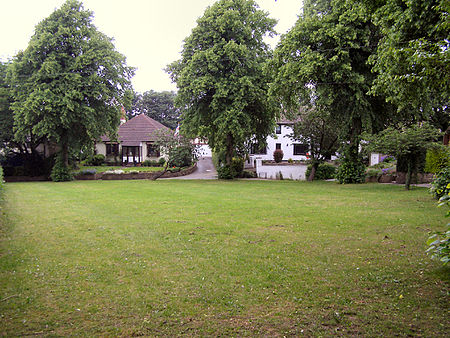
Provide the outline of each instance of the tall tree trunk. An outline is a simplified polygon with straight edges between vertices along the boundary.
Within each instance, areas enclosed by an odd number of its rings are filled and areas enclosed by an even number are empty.
[[[229,134],[227,135],[226,144],[226,159],[225,157],[226,165],[229,167],[231,167],[232,160],[234,152],[234,145],[233,138],[231,134]]]
[[[412,165],[411,160],[412,159],[408,158],[407,171],[405,181],[405,188],[406,190],[410,190],[410,187],[412,175]]]
[[[313,181],[315,177],[316,172],[319,165],[319,162],[317,161],[313,161],[310,174],[308,178],[308,181]]]

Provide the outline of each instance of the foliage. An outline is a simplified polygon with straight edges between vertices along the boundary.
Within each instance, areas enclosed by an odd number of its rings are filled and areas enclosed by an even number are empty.
[[[160,158],[159,158],[158,162],[159,166],[164,166],[166,162],[166,160],[162,157]]]
[[[83,146],[90,145],[103,134],[115,135],[119,122],[119,111],[125,91],[130,88],[130,79],[133,72],[125,63],[125,57],[116,51],[111,39],[99,32],[92,22],[92,12],[85,10],[79,0],[67,0],[64,4],[36,26],[35,32],[26,50],[18,54],[9,68],[9,75],[14,101],[12,108],[14,112],[14,127],[16,140],[23,142],[30,139],[41,138],[57,144],[61,150],[62,163],[58,162],[53,176],[60,178],[66,176],[57,174],[69,171],[61,170],[61,166],[68,167],[69,153],[73,150],[80,150]]]
[[[340,143],[346,143],[350,149],[347,153],[347,161],[343,168],[360,168],[358,151],[360,139],[360,135],[363,130],[372,131],[382,130],[388,122],[396,118],[394,106],[386,103],[383,95],[372,95],[368,93],[376,76],[367,62],[380,38],[379,29],[372,23],[371,8],[365,2],[346,0],[305,0],[303,11],[295,25],[281,40],[275,51],[272,66],[274,79],[271,89],[271,94],[276,100],[280,101],[288,112],[297,112],[300,106],[315,110],[328,123],[335,128],[334,132],[338,133]],[[341,177],[347,182],[358,181],[363,171],[346,170],[340,172]],[[355,177],[346,179],[342,176],[346,172]]]
[[[163,160],[161,164],[161,158],[159,161],[153,160],[146,160],[141,163],[142,166],[145,167],[157,167],[164,166],[165,162],[166,161],[162,158]]]
[[[418,159],[426,153],[427,149],[431,147],[440,134],[434,127],[426,123],[409,126],[401,125],[398,129],[391,127],[387,128],[383,131],[376,135],[365,135],[364,137],[369,143],[365,146],[369,151],[378,152],[396,157],[398,160],[397,165],[399,165],[400,159],[404,160],[407,164],[407,175],[405,188],[409,190],[412,174],[418,172]]]
[[[4,185],[4,178],[3,169],[0,165],[0,194],[1,196]]]
[[[13,143],[12,145],[14,135],[13,128],[13,113],[10,107],[12,100],[10,91],[10,87],[6,80],[6,76],[7,68],[9,64],[7,63],[0,62],[0,148],[5,150],[5,149],[14,147]]]
[[[308,145],[310,159],[315,163],[315,171],[311,177],[311,170],[307,176],[309,180],[313,180],[319,165],[336,153],[338,146],[338,132],[339,128],[333,115],[326,111],[315,108],[300,108],[297,114],[291,114],[295,122],[292,135],[290,137],[303,143]]]
[[[74,179],[73,174],[72,174],[70,169],[65,165],[63,157],[60,154],[56,159],[55,164],[52,169],[50,176],[51,177],[52,181],[57,182],[70,181]]]
[[[166,156],[164,169],[159,176],[154,177],[155,180],[164,174],[168,169],[168,167],[181,167],[190,166],[198,157],[198,149],[189,139],[181,135],[174,135],[173,131],[166,129],[160,129],[154,132],[155,141],[155,145],[159,147],[164,155]]]
[[[105,156],[102,154],[96,154],[92,157],[90,165],[97,166],[101,166],[105,161]]]
[[[78,172],[77,171],[77,175],[93,175],[97,173],[98,172],[94,169],[85,169],[83,170],[82,170]]]
[[[349,159],[349,157],[343,157],[341,161],[337,171],[335,177],[339,183],[343,184],[356,183],[365,183],[365,167],[364,163],[360,160],[355,163],[354,159]]]
[[[366,171],[366,177],[375,177],[379,178],[383,173],[382,169],[371,167],[373,168],[368,168]]]
[[[273,157],[275,162],[278,163],[282,162],[284,154],[282,150],[280,149],[276,149],[273,153]]]
[[[410,0],[406,1],[388,0],[375,13],[375,22],[381,28],[382,38],[378,44],[376,54],[371,57],[371,62],[378,75],[373,87],[374,92],[386,94],[389,100],[398,105],[399,109],[414,112],[417,117],[429,120],[437,127],[444,131],[449,127],[450,117],[448,109],[449,105],[450,79],[450,21],[449,17],[450,7],[448,0]]]
[[[315,177],[314,175],[314,180],[324,180],[331,179],[335,178],[336,171],[336,167],[329,163],[325,162],[319,164],[316,170]],[[308,165],[305,177],[309,177],[310,174],[312,169],[312,164]]]
[[[175,107],[174,102],[176,95],[174,92],[162,91],[164,92],[158,92],[151,90],[141,94],[137,94],[133,101],[131,109],[132,112],[129,117],[143,113],[153,119],[172,129],[175,129],[180,120],[180,113],[179,109]]]
[[[267,13],[259,9],[253,0],[219,0],[207,9],[202,17],[197,20],[197,25],[189,36],[185,39],[181,54],[181,59],[169,65],[167,71],[179,89],[175,101],[182,113],[181,131],[191,138],[200,137],[206,139],[213,150],[217,152],[224,152],[225,163],[230,167],[233,156],[245,154],[247,150],[246,143],[252,138],[262,142],[272,131],[275,120],[275,112],[273,102],[267,94],[270,78],[263,70],[263,66],[271,55],[270,46],[263,41],[266,34],[272,35],[276,21],[267,17]]]
[[[430,193],[437,199],[439,199],[444,196],[449,194],[450,193],[450,189],[448,185],[450,184],[450,167],[447,167],[435,175],[431,184]]]
[[[438,259],[445,265],[450,261],[450,223],[447,223],[447,232],[436,232],[431,236],[429,238],[427,242],[429,246],[426,252],[431,252],[433,258]],[[444,189],[445,193],[440,197],[439,202],[439,207],[445,206],[448,208],[447,212],[446,217],[450,217],[450,177],[448,177],[447,182],[449,182]]]
[[[425,171],[431,173],[437,173],[442,170],[450,166],[450,147],[442,145],[437,145],[427,150],[426,156]]]
[[[245,159],[241,158],[234,157],[230,166],[227,165],[223,163],[217,167],[216,168],[218,174],[218,178],[221,179],[232,179],[236,178],[243,177],[244,173],[244,165]]]

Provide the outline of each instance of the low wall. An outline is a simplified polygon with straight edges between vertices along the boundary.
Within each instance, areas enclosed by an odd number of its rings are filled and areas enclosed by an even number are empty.
[[[426,174],[418,173],[417,176],[417,180],[414,174],[412,176],[411,184],[431,183],[433,179],[434,175],[432,174]],[[396,183],[401,184],[405,184],[406,178],[406,173],[402,172],[397,172]]]
[[[258,178],[273,179],[281,179],[281,175],[283,179],[306,180],[306,176],[307,164],[292,164],[288,163],[272,164],[262,164],[262,159],[256,159],[256,171]]]
[[[138,173],[133,173],[111,174],[106,173],[88,174],[74,176],[76,180],[125,180],[148,179],[153,179],[161,173],[159,172],[140,172]],[[193,166],[183,170],[176,172],[172,172],[168,171],[159,178],[167,178],[183,176],[188,175],[192,173],[196,170],[197,166],[195,163]]]

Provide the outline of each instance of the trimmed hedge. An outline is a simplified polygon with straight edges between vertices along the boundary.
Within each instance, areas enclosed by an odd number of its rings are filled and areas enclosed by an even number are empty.
[[[3,190],[4,184],[4,180],[3,169],[0,165],[0,193],[1,195],[1,191]]]

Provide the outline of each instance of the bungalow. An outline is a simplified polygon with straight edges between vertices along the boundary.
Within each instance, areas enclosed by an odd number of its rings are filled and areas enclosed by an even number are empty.
[[[160,123],[149,117],[144,114],[140,114],[127,121],[121,120],[122,124],[118,128],[118,141],[111,140],[106,135],[101,137],[101,141],[95,145],[96,153],[105,155],[106,162],[116,162],[119,160],[123,164],[138,164],[146,160],[153,160],[157,159],[161,156],[159,148],[154,144],[156,140],[154,132],[161,129],[169,129]]]

